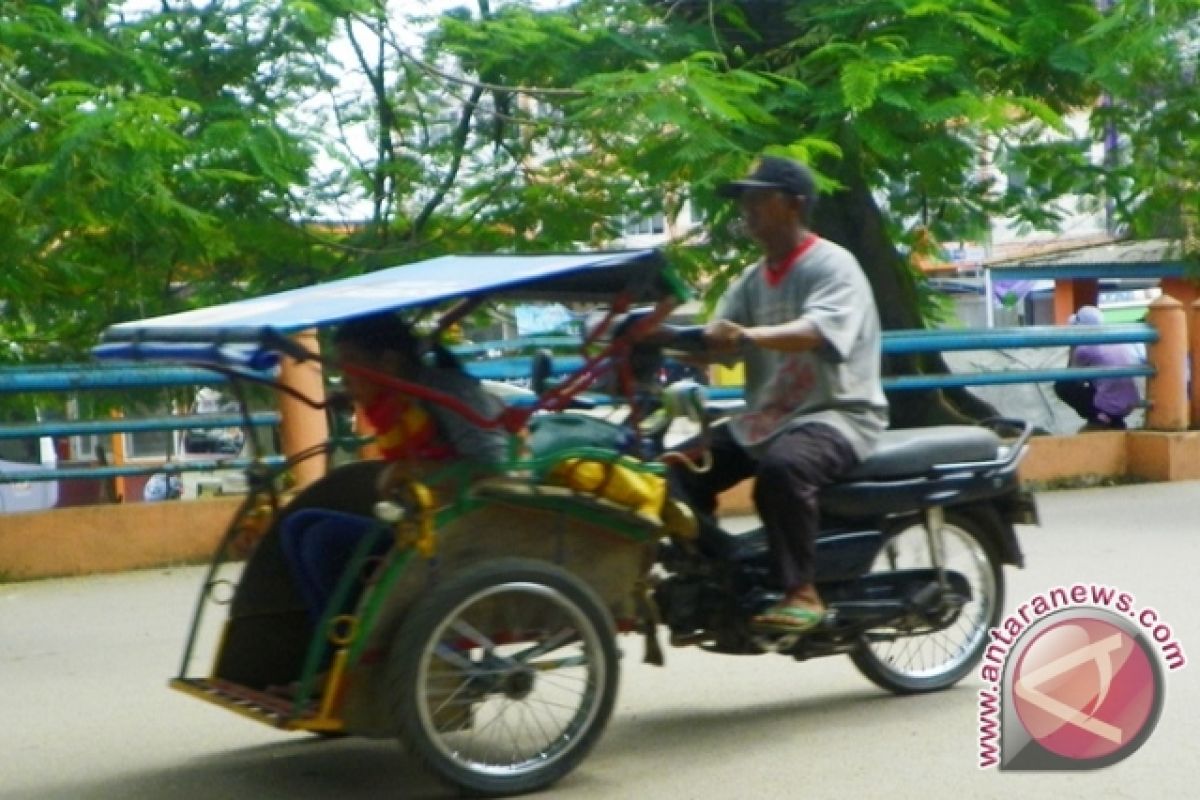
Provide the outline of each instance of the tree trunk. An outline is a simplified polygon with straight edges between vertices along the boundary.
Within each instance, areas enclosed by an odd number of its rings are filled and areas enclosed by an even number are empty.
[[[896,330],[925,328],[919,313],[916,282],[906,262],[897,251],[886,229],[882,213],[864,178],[854,144],[843,145],[845,155],[834,175],[844,187],[840,192],[822,197],[816,208],[813,224],[817,233],[849,249],[861,264],[871,284],[884,330]],[[969,423],[998,414],[993,407],[964,389],[888,392],[892,428],[922,427],[931,425]],[[884,356],[884,376],[950,373],[949,368],[940,352],[907,356]]]

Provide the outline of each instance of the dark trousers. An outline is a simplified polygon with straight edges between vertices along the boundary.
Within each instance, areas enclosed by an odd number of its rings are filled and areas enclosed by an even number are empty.
[[[375,533],[375,539],[370,546],[369,558],[382,558],[394,543],[393,536],[379,530],[379,523],[372,518],[319,508],[299,510],[288,516],[281,531],[281,544],[299,591],[307,606],[312,623],[317,623],[325,612],[343,574],[350,564],[356,550],[370,534]],[[358,600],[361,585],[356,585],[338,613],[351,613]]]
[[[765,530],[782,589],[789,592],[814,582],[815,541],[819,523],[818,495],[821,488],[833,482],[857,465],[858,459],[848,441],[834,429],[824,424],[809,424],[783,432],[772,439],[764,452],[757,457],[738,444],[726,424],[713,428],[711,447],[714,466],[706,473],[693,473],[681,467],[672,467],[671,480],[673,492],[697,512],[710,516],[715,515],[717,495],[749,477],[755,477],[754,501]],[[694,441],[679,448],[687,451]]]
[[[1116,429],[1125,429],[1124,417],[1115,417],[1103,414],[1095,406],[1095,399],[1096,389],[1093,383],[1086,381],[1057,381],[1053,386],[1056,396],[1075,411],[1091,425]]]

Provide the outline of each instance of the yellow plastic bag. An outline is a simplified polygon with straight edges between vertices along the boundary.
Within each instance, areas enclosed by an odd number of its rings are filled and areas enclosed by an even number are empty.
[[[592,493],[632,509],[641,514],[658,519],[667,495],[667,484],[665,478],[657,475],[641,472],[619,464],[578,458],[563,460],[548,472],[547,477],[550,482],[568,486],[578,491]]]

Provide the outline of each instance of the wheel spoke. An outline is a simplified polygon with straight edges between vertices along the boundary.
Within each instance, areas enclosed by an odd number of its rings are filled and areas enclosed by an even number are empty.
[[[513,654],[512,660],[523,663],[527,663],[533,659],[557,649],[567,643],[578,639],[578,633],[572,628],[564,628],[545,641],[518,653]]]
[[[462,670],[470,670],[475,669],[477,665],[468,657],[446,644],[439,644],[436,648],[434,654],[442,660]]]
[[[474,642],[487,653],[491,654],[495,652],[496,646],[492,639],[485,635],[464,619],[456,619],[451,627],[456,631],[469,640]]]
[[[550,671],[573,667],[586,666],[588,660],[585,655],[580,655],[540,661],[526,664],[529,668],[540,671]]]

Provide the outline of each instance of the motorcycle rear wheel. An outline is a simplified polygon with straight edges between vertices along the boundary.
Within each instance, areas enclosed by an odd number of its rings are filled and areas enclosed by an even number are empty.
[[[877,630],[864,637],[849,657],[863,675],[880,687],[897,694],[913,694],[943,690],[957,683],[977,665],[987,646],[988,630],[998,625],[1002,614],[1004,595],[1004,578],[993,529],[999,522],[990,508],[978,508],[965,511],[947,510],[942,535],[945,568],[963,573],[971,586],[972,596],[945,628],[922,631]],[[913,568],[928,568],[931,564],[925,531],[920,519],[914,519],[891,538],[876,557],[871,572]]]
[[[389,666],[393,716],[401,742],[430,772],[471,795],[498,796],[532,792],[552,785],[580,763],[601,735],[614,706],[619,670],[613,623],[604,605],[586,584],[557,566],[540,561],[510,558],[471,567],[448,579],[417,604],[402,625],[393,646]]]

